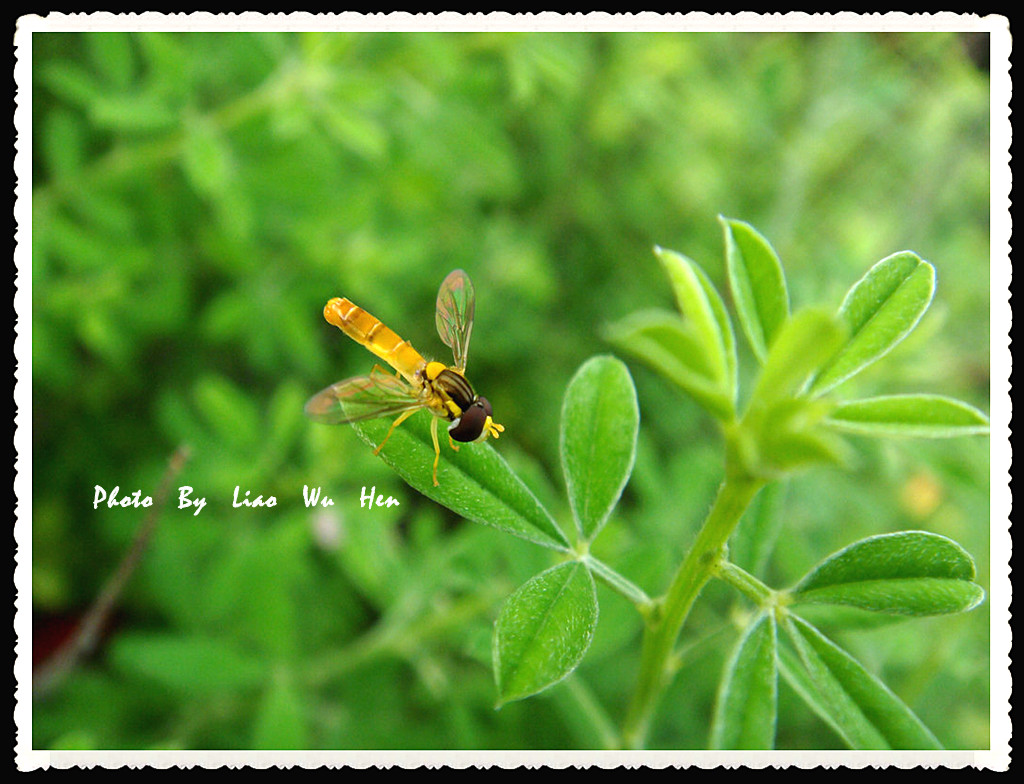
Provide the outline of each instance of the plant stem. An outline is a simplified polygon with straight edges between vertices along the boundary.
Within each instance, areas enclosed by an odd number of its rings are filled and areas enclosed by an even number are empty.
[[[637,749],[644,745],[649,723],[658,698],[666,684],[668,666],[676,640],[695,599],[718,565],[722,550],[743,513],[763,484],[762,480],[727,472],[726,479],[720,487],[714,503],[693,545],[678,568],[665,598],[660,618],[645,629],[638,682],[623,727],[622,735],[627,747]]]
[[[581,557],[580,561],[590,569],[592,574],[618,593],[634,604],[642,614],[646,615],[654,605],[653,601],[642,589],[608,566],[588,553]]]
[[[721,561],[715,568],[714,575],[737,589],[760,607],[766,607],[772,603],[776,593],[755,577],[733,563],[726,561]]]

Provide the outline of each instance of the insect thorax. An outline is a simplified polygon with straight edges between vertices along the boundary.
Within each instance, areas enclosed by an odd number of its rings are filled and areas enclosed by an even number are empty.
[[[423,371],[425,384],[433,394],[441,398],[443,402],[439,408],[443,408],[446,416],[450,421],[457,418],[470,407],[477,397],[472,387],[466,378],[455,370],[435,361],[427,363]]]

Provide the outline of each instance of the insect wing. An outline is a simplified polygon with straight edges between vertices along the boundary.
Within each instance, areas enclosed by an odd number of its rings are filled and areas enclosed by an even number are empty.
[[[464,371],[467,363],[468,350],[475,312],[475,296],[472,284],[468,276],[462,269],[450,272],[441,285],[436,304],[436,324],[438,332],[443,342],[452,349],[456,368],[460,371]]]
[[[369,375],[354,377],[337,382],[316,394],[306,403],[305,412],[312,420],[327,424],[342,424],[396,414],[422,407],[423,403],[416,391],[403,380],[381,371]]]

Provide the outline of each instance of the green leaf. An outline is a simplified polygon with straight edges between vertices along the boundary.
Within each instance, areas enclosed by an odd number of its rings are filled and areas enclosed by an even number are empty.
[[[757,358],[763,363],[776,336],[789,316],[788,292],[781,262],[768,241],[746,222],[719,217],[725,236],[727,270],[739,320]]]
[[[223,375],[203,375],[195,382],[193,392],[197,408],[203,415],[208,425],[217,435],[219,440],[240,450],[252,450],[261,442],[260,413],[256,403],[246,392]]]
[[[723,389],[729,389],[729,362],[726,355],[726,339],[723,333],[720,317],[715,308],[694,262],[677,252],[656,247],[655,252],[671,282],[680,311],[690,328],[691,332],[702,352],[709,377]]]
[[[767,397],[777,390],[790,393],[799,386],[799,361],[788,381],[780,375],[764,386],[759,385],[760,398],[755,394],[741,427],[737,428],[729,444],[731,461],[735,468],[773,482],[790,473],[823,464],[849,464],[851,450],[845,440],[823,424],[824,418],[833,407],[829,401],[786,396],[773,400]],[[770,354],[775,355],[785,342],[787,327]],[[771,355],[764,372],[770,371],[773,360]]]
[[[69,60],[57,60],[39,65],[41,81],[60,98],[74,105],[87,107],[104,94],[104,88],[94,75],[76,62]]]
[[[799,584],[798,590],[834,585],[858,579],[878,579],[897,578],[901,576],[936,577],[965,580],[973,579],[975,575],[974,561],[957,543],[946,537],[923,531],[904,531],[870,537],[855,542],[830,556],[810,572]]]
[[[719,691],[710,744],[713,749],[770,749],[774,747],[777,712],[777,636],[774,615],[769,613],[761,615],[749,626],[738,644],[728,665]]]
[[[693,262],[692,267],[697,276],[706,296],[718,326],[722,340],[723,354],[726,365],[725,390],[732,404],[735,405],[738,387],[736,347],[735,336],[731,321],[721,296],[704,270],[697,264]]]
[[[823,464],[844,465],[850,462],[850,448],[846,442],[821,424],[829,406],[821,401],[809,401],[805,399],[784,399],[776,402],[751,419],[751,431],[756,423],[757,463],[746,463],[758,474],[766,478],[776,479],[788,473]]]
[[[215,691],[230,691],[254,687],[262,683],[266,675],[264,664],[260,658],[253,656],[225,640],[198,636],[182,636],[167,634],[129,633],[118,637],[111,649],[111,660],[119,669],[147,678],[164,686],[189,695],[200,695]]]
[[[635,389],[628,370],[622,362],[610,356],[599,356],[586,361],[570,382],[563,401],[560,445],[561,461],[566,480],[569,499],[579,532],[588,541],[593,539],[604,525],[618,500],[633,468],[639,421],[639,412]]]
[[[256,711],[253,730],[252,748],[261,750],[298,749],[308,748],[309,734],[304,714],[305,701],[288,678],[280,675],[274,678]]]
[[[442,450],[437,469],[438,487],[433,486],[433,467],[435,452],[430,432],[431,415],[427,412],[419,412],[393,431],[379,456],[407,482],[426,496],[472,521],[486,524],[541,545],[562,551],[567,550],[570,544],[550,515],[494,448],[486,443],[461,443],[457,452],[450,448],[446,432],[440,427],[439,443]],[[375,448],[385,438],[391,425],[390,417],[353,423],[353,427],[363,441]]]
[[[40,145],[41,158],[45,161],[50,174],[56,179],[72,176],[79,171],[85,158],[85,134],[79,117],[74,113],[59,108],[46,115],[45,132],[41,134]]]
[[[720,420],[731,420],[734,415],[734,403],[728,391],[718,382],[711,378],[699,343],[688,326],[677,314],[658,310],[649,310],[632,314],[604,329],[604,338],[619,350],[638,359],[679,387]]]
[[[845,334],[842,324],[829,314],[818,309],[807,309],[797,313],[782,326],[765,360],[752,397],[751,408],[794,396],[800,391],[810,376],[821,367],[843,342]]]
[[[941,749],[938,740],[908,707],[882,683],[845,652],[800,618],[791,615],[786,618],[784,626],[789,640],[799,654],[799,662],[789,657],[783,670],[788,679],[792,676],[799,694],[808,698],[810,707],[824,716],[828,722],[852,748],[860,750],[879,749]]]
[[[108,311],[97,309],[84,311],[77,326],[80,339],[87,348],[114,366],[122,366],[129,362],[132,345],[130,338],[119,326]]]
[[[101,76],[104,83],[108,86],[108,90],[123,90],[129,86],[134,79],[135,69],[135,60],[130,36],[123,32],[92,32],[83,36],[86,50],[92,63]]]
[[[835,429],[853,433],[874,436],[941,438],[989,433],[989,420],[982,412],[963,402],[940,395],[906,395],[884,396],[841,403],[831,412],[827,420]]]
[[[104,94],[94,100],[90,106],[90,119],[99,128],[118,132],[142,134],[168,130],[174,127],[179,119],[178,113],[165,103],[164,97],[156,94],[122,95]]]
[[[522,586],[508,598],[495,624],[492,649],[495,676],[501,704],[533,695],[561,680],[574,670],[590,645],[597,622],[598,610],[595,585],[589,570],[579,562],[566,562],[537,575]]]
[[[231,152],[217,125],[205,119],[193,118],[185,124],[182,161],[185,172],[196,191],[204,195],[217,195],[222,193],[231,176]]]
[[[972,582],[932,578],[903,578],[898,580],[866,581],[802,592],[794,600],[798,602],[850,605],[873,611],[914,616],[949,614],[970,610],[984,599],[984,589]]]
[[[778,649],[778,660],[779,672],[788,684],[816,715],[820,718],[836,733],[839,738],[848,743],[844,732],[833,717],[833,712],[817,689],[814,681],[803,664],[799,656],[790,645],[779,644]]]
[[[794,602],[847,605],[877,612],[915,616],[953,613],[969,610],[984,599],[984,590],[973,582],[975,571],[974,561],[957,543],[945,537],[926,532],[908,531],[872,537],[858,541],[832,555],[812,570],[791,592]]]
[[[371,118],[353,110],[351,106],[341,102],[325,101],[316,104],[318,115],[327,131],[334,140],[354,153],[370,161],[381,160],[387,151],[388,138],[380,124]]]
[[[201,70],[204,66],[196,63],[187,44],[173,31],[163,30],[138,31],[133,38],[138,43],[141,67],[147,74],[147,80],[163,94],[178,97],[188,96],[193,88],[194,70]]]
[[[823,394],[888,353],[912,331],[930,304],[934,293],[935,272],[932,266],[912,252],[904,251],[892,255],[875,264],[850,290],[839,309],[839,315],[849,328],[848,340],[816,378],[810,390],[813,395]]]

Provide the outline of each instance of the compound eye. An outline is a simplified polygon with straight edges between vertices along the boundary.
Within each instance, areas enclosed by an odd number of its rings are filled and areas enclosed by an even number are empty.
[[[476,441],[482,434],[487,418],[490,414],[490,404],[483,398],[477,398],[463,413],[461,417],[453,422],[448,431],[453,440],[461,442],[469,442]]]
[[[491,405],[487,398],[480,396],[476,397],[476,402],[483,407],[486,416],[493,416],[493,410]]]

